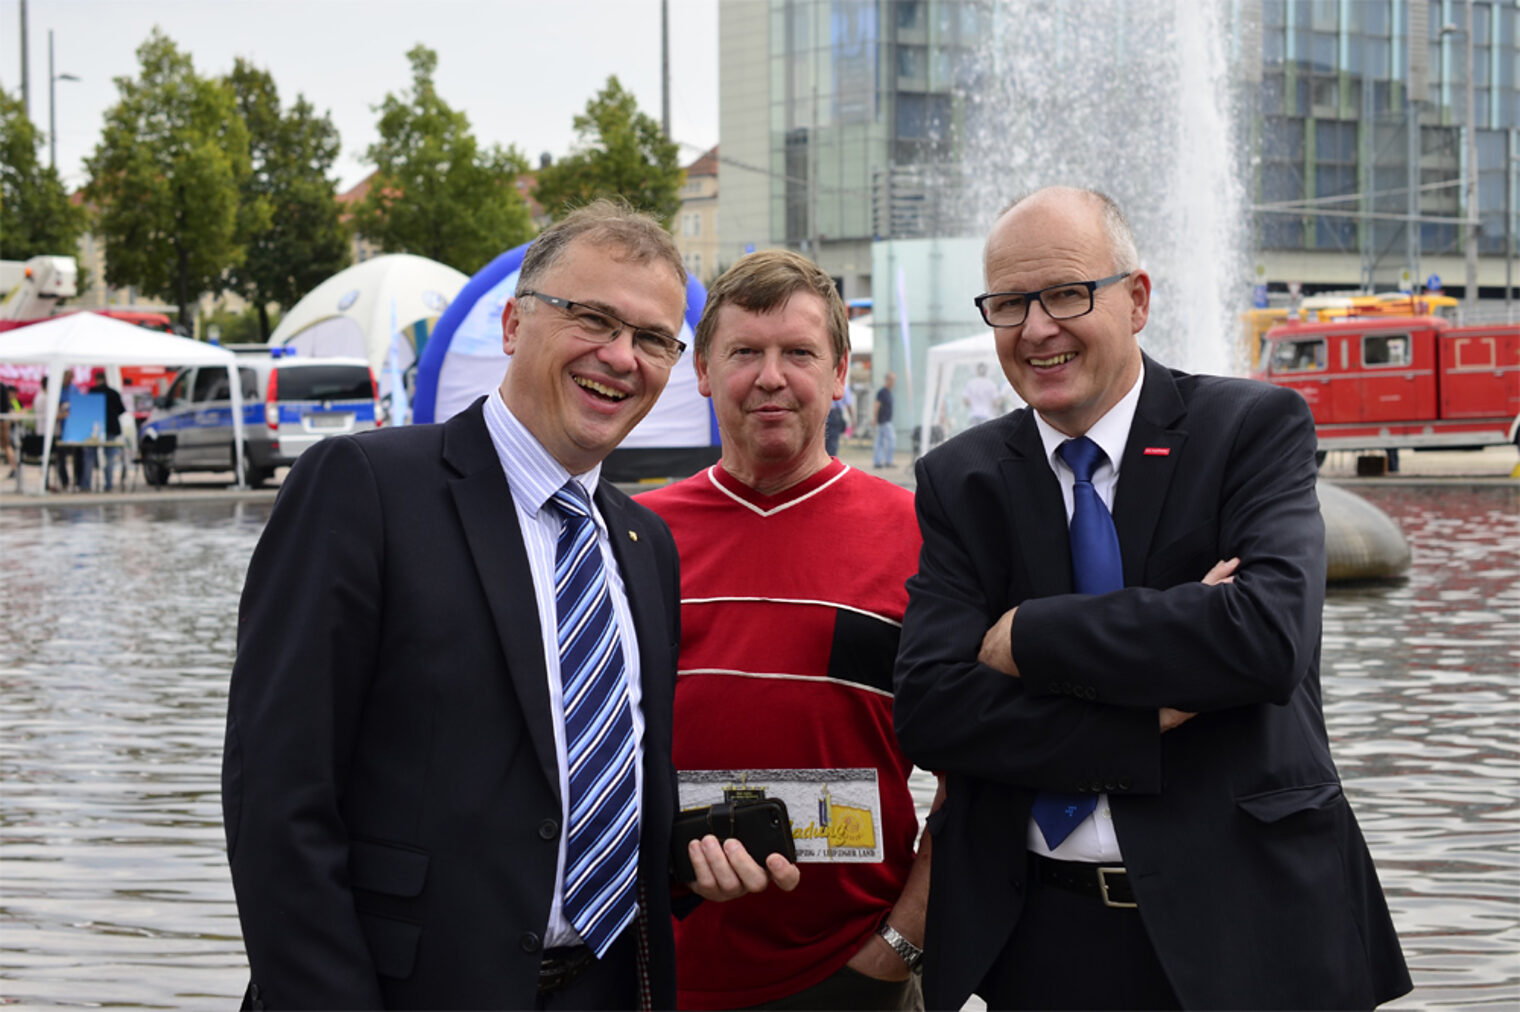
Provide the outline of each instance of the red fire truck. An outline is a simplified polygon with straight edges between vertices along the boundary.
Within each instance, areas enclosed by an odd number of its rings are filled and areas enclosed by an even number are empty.
[[[1428,316],[1365,318],[1285,324],[1267,331],[1257,378],[1300,391],[1309,404],[1316,420],[1319,450],[1458,449],[1520,441],[1520,324],[1454,326],[1444,319]]]

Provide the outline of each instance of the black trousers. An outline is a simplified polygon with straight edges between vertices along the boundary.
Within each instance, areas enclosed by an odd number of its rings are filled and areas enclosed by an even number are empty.
[[[1031,867],[1024,907],[1010,940],[976,991],[992,1009],[1178,1009],[1180,1005],[1145,931],[1138,909],[1108,908],[1098,899],[1039,882]]]

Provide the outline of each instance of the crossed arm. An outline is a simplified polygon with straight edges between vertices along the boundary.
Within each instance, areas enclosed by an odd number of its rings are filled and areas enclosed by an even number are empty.
[[[1014,607],[1006,612],[985,634],[978,655],[978,662],[1014,678],[1019,678],[1018,667],[1013,658],[1011,641],[1013,620],[1018,608]],[[1208,586],[1232,583],[1240,561],[1238,557],[1216,562],[1200,582]],[[1158,709],[1160,731],[1164,733],[1177,727],[1197,714],[1164,706]]]

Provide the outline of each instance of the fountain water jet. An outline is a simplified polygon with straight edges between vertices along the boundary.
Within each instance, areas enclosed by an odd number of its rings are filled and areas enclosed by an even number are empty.
[[[999,210],[1017,195],[1046,185],[1065,184],[1099,189],[1113,197],[1130,218],[1142,260],[1154,282],[1152,317],[1140,341],[1161,362],[1201,372],[1230,373],[1237,315],[1250,288],[1245,249],[1249,240],[1240,152],[1231,107],[1234,90],[1228,64],[1228,14],[1224,0],[1086,0],[1081,4],[1024,1],[995,6],[968,93],[961,215],[985,231]]]

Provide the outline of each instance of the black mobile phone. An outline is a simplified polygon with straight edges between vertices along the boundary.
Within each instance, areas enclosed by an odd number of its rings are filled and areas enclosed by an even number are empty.
[[[724,803],[683,811],[676,815],[672,836],[671,865],[673,874],[679,882],[692,883],[696,877],[688,852],[689,842],[711,834],[723,840],[736,836],[756,860],[762,863],[770,853],[779,853],[794,863],[796,856],[790,821],[784,801],[775,797],[731,803]]]

